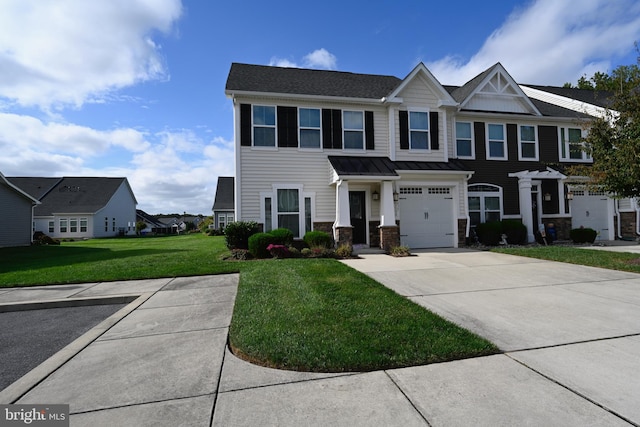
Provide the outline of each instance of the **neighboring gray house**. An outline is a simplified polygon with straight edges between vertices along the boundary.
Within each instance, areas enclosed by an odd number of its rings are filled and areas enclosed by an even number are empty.
[[[234,177],[218,177],[216,193],[213,208],[214,227],[217,229],[224,229],[226,225],[235,220],[234,197]]]
[[[90,177],[8,177],[7,180],[41,203],[34,210],[32,232],[40,231],[53,238],[69,238],[74,239],[118,236],[135,234],[136,210],[137,201],[126,178]]]
[[[141,234],[155,233],[158,234],[169,234],[170,230],[166,225],[161,222],[155,217],[149,214],[142,210],[138,209],[136,212],[136,222],[144,222],[147,227],[141,230]]]
[[[0,222],[2,225],[0,228],[0,247],[27,246],[31,244],[32,240],[33,208],[39,204],[38,200],[28,194],[7,180],[0,171]]]

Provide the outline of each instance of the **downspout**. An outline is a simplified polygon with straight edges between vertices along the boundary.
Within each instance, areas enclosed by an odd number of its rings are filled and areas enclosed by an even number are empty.
[[[617,220],[617,228],[616,226],[617,238],[622,241],[621,226],[621,215],[619,209],[619,201],[616,199],[614,199],[614,207],[615,213]]]
[[[636,198],[634,199],[634,203],[636,206],[636,235],[639,235],[640,237],[640,206],[638,206],[638,199]]]

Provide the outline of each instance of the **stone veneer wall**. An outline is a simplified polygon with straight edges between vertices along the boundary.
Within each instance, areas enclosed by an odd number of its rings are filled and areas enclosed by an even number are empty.
[[[465,219],[458,219],[458,246],[461,247],[465,245],[466,243],[466,228],[467,220]]]
[[[634,238],[638,237],[636,233],[636,212],[620,212],[620,231],[622,237],[630,238]],[[615,217],[614,220],[616,227],[616,239],[617,237],[617,217]]]
[[[556,231],[557,239],[560,240],[570,240],[570,231],[572,226],[572,222],[571,218],[567,217],[561,217],[557,218],[544,218],[544,223],[547,227],[549,223],[553,223]],[[534,234],[535,232],[538,230],[534,230]]]
[[[353,243],[353,227],[336,227],[336,244],[338,247],[345,244],[352,245]]]
[[[380,246],[380,230],[379,232],[380,221],[369,221],[369,237],[370,247],[372,247],[379,248]]]
[[[380,237],[380,248],[388,252],[392,248],[400,245],[400,240],[399,227],[395,226],[383,226],[379,227]]]

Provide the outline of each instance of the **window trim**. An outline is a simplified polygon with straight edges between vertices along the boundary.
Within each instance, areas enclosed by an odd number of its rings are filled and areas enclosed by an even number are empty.
[[[278,121],[278,109],[276,105],[262,104],[251,104],[251,140],[252,148],[256,149],[277,150],[278,148],[278,131],[277,127]],[[274,112],[274,125],[255,125],[254,111],[255,107],[262,107],[273,108]],[[255,136],[255,128],[270,128],[274,129],[274,145],[256,145]]]
[[[572,159],[570,156],[570,141],[564,141],[562,137],[563,129],[568,138],[568,129],[576,129],[580,131],[581,139],[585,137],[585,131],[579,127],[565,126],[558,126],[558,157],[561,162],[582,163],[593,163],[593,158],[589,156],[587,152],[581,150],[581,159]],[[566,154],[563,158],[563,147]]]
[[[486,160],[493,160],[504,161],[508,160],[507,130],[505,123],[486,123],[485,127],[486,133],[485,141],[486,155]],[[502,142],[503,144],[503,151],[504,155],[501,157],[490,156],[490,145],[491,141],[499,141],[497,140],[491,140],[489,136],[489,129],[491,125],[496,126],[501,126],[503,130],[503,138]]]
[[[297,111],[298,129],[298,149],[302,151],[323,151],[322,115],[322,109],[318,107],[298,107]],[[319,125],[316,129],[315,127],[302,126],[300,120],[300,110],[317,110],[319,114]],[[302,130],[317,130],[319,135],[319,143],[318,147],[302,147]]]
[[[533,124],[518,124],[518,161],[539,161],[539,151],[538,132],[537,125]],[[523,141],[522,136],[522,127],[532,127],[534,131],[534,141]],[[523,144],[534,144],[535,156],[533,157],[523,157],[523,153],[522,150]]]
[[[455,121],[454,125],[455,143],[455,150],[456,158],[469,159],[475,159],[475,148],[474,127],[472,121]],[[464,124],[468,124],[470,128],[470,136],[469,141],[471,148],[471,156],[465,156],[458,154],[458,146],[457,125],[459,123]]]
[[[408,122],[409,150],[419,152],[430,152],[432,147],[431,138],[431,123],[430,112],[428,109],[408,108]],[[411,117],[412,113],[418,113],[425,114],[427,122],[427,129],[413,129],[411,125]],[[413,143],[412,132],[420,132],[425,133],[427,137],[427,148],[414,148]]]
[[[366,151],[365,128],[365,114],[364,110],[352,110],[342,109],[342,146],[344,151]],[[347,128],[345,118],[345,113],[360,113],[362,120],[362,129]],[[361,148],[356,148],[346,147],[346,132],[359,132],[361,135]]]

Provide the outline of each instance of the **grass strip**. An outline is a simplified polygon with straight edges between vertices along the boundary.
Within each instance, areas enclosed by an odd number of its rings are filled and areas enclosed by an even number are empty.
[[[439,317],[387,288],[365,275],[352,269],[337,261],[328,259],[309,259],[305,260],[272,260],[249,263],[243,268],[229,335],[230,344],[240,357],[265,366],[291,370],[321,372],[368,371],[419,365],[497,353],[498,349],[488,341]]]
[[[531,246],[533,247],[511,248],[496,248],[491,251],[508,254],[548,260],[609,269],[616,270],[640,273],[640,259],[638,253],[620,252],[615,252],[591,249],[582,249],[578,247],[562,246]]]

